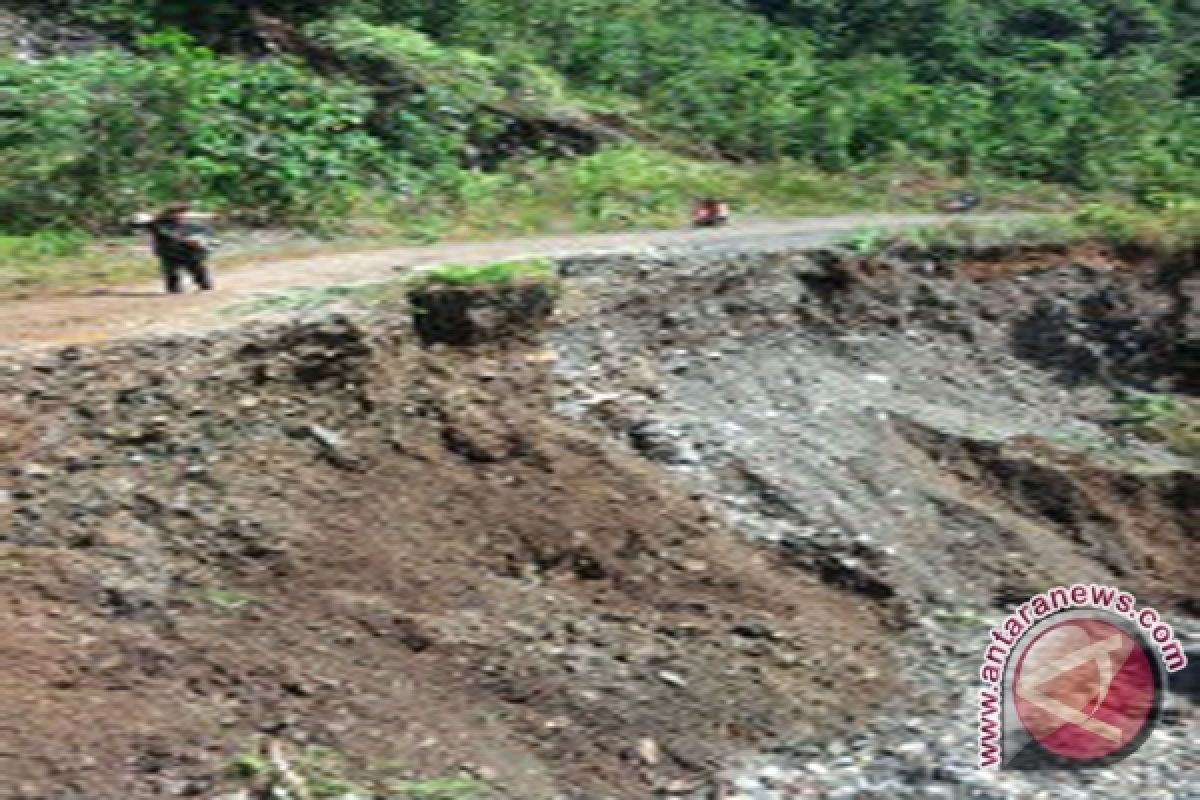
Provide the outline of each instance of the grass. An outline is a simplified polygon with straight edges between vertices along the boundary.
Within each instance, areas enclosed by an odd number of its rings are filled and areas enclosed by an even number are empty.
[[[1200,197],[1175,197],[1165,202],[1163,208],[1153,209],[1123,205],[1089,204],[1080,209],[1071,219],[1081,236],[1106,240],[1117,245],[1132,246],[1144,252],[1167,257],[1200,251]]]
[[[201,601],[222,615],[235,615],[261,603],[259,599],[249,594],[232,589],[214,588],[196,590],[193,595],[196,599]]]
[[[1161,393],[1150,393],[1124,389],[1117,394],[1115,410],[1109,421],[1118,428],[1086,433],[1079,431],[1064,432],[1048,437],[1055,445],[1087,457],[1094,461],[1137,473],[1154,474],[1174,469],[1176,465],[1151,456],[1149,461],[1145,450],[1133,446],[1136,439],[1161,445],[1179,455],[1194,459],[1200,458],[1200,400],[1184,396]]]
[[[416,289],[432,286],[467,287],[490,286],[503,286],[532,281],[546,281],[554,279],[555,271],[553,261],[543,258],[532,258],[497,262],[481,265],[447,265],[435,267],[421,271],[410,280],[409,288]]]
[[[157,268],[153,260],[140,256],[126,244],[95,240],[80,232],[47,231],[27,236],[0,236],[0,296],[10,296],[50,289],[65,289],[89,286],[111,286],[150,278],[156,274]]]
[[[344,755],[328,748],[310,747],[288,758],[291,770],[302,780],[306,795],[318,800],[330,800],[352,794],[364,797],[385,796],[405,800],[474,800],[489,790],[487,785],[473,778],[446,776],[423,779],[408,779],[396,777],[402,770],[396,765],[355,769]],[[247,783],[258,783],[275,779],[275,767],[260,755],[249,751],[235,757],[226,771],[231,780]]]
[[[1196,251],[1200,246],[1200,200],[1182,199],[1169,208],[1150,209],[1124,204],[1086,204],[1076,210],[1000,221],[978,221],[969,216],[949,223],[914,227],[900,231],[864,226],[845,237],[837,243],[861,256],[877,256],[900,250],[941,251],[957,252],[982,248],[1019,248],[1095,241],[1121,248],[1131,248],[1161,258],[1168,258]]]
[[[227,773],[231,779],[241,781],[253,781],[268,774],[271,768],[264,757],[252,753],[243,753],[234,758],[227,769]]]
[[[1160,442],[1179,454],[1193,458],[1200,458],[1200,401],[1193,398],[1165,394],[1125,391],[1119,399],[1119,421],[1130,427],[1141,437],[1151,441]]]
[[[950,624],[973,629],[988,625],[989,621],[987,617],[970,608],[959,608],[955,609],[935,609],[932,615],[935,619]]]
[[[959,221],[927,226],[916,226],[901,230],[863,227],[842,238],[837,244],[861,256],[878,256],[902,250],[957,252],[987,247],[1011,248],[1015,251],[1023,247],[1053,244],[1063,244],[1090,238],[1091,234],[1081,230],[1069,214],[1053,214],[1012,220],[989,220],[981,221],[966,217]]]
[[[267,252],[274,258],[451,240],[466,241],[540,234],[557,234],[686,227],[691,205],[700,197],[716,194],[731,204],[736,216],[787,217],[828,215],[858,211],[897,212],[930,211],[951,192],[970,188],[983,194],[985,210],[1022,210],[1052,212],[1041,225],[1042,236],[1097,237],[1141,243],[1159,252],[1195,246],[1200,239],[1199,200],[1180,196],[1159,198],[1157,210],[1143,209],[1113,197],[1107,204],[1085,203],[1088,198],[1058,186],[980,175],[968,181],[950,175],[942,165],[911,160],[871,164],[847,173],[828,174],[801,163],[741,164],[696,160],[643,146],[621,145],[568,161],[533,158],[510,162],[497,172],[455,171],[414,196],[366,195],[348,220],[317,220],[323,237],[278,246]],[[147,255],[144,240],[98,240],[70,231],[0,237],[0,296],[122,284],[155,278],[157,266]],[[939,231],[910,231],[905,236],[917,242],[967,236],[968,215],[962,224]],[[264,258],[264,251],[220,252],[214,264],[217,271]],[[1033,236],[1037,225],[1033,222],[990,232],[995,236]],[[865,252],[888,238],[865,231],[855,235],[857,246]]]
[[[456,171],[414,196],[398,198],[393,194],[366,196],[348,220],[317,220],[323,237],[275,247],[270,257],[307,255],[406,244],[426,244],[447,239],[465,241],[539,234],[574,233],[686,227],[692,203],[706,195],[717,195],[729,202],[738,216],[796,217],[863,211],[931,210],[939,198],[966,185],[938,165],[910,161],[878,164],[843,174],[824,173],[798,162],[741,165],[691,159],[648,147],[624,145],[606,148],[585,157],[568,160],[533,158],[510,162],[497,172]],[[0,237],[0,296],[125,284],[154,278],[158,270],[142,239],[93,239],[82,233],[69,231]],[[1002,207],[1060,208],[1075,203],[1075,198],[1056,187],[982,177],[971,186],[982,186],[987,203]],[[218,271],[263,258],[263,251],[220,252],[214,266]]]
[[[469,800],[478,796],[487,789],[486,785],[476,780],[464,778],[437,778],[429,780],[393,783],[391,789],[412,800]]]

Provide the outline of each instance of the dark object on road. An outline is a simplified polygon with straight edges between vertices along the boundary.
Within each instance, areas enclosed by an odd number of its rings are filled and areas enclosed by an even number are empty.
[[[199,215],[193,216],[187,203],[177,202],[169,205],[159,214],[139,224],[152,235],[154,252],[159,259],[167,293],[182,293],[182,276],[185,271],[200,290],[209,290],[213,288],[211,276],[206,263],[207,259],[218,243],[212,229],[202,221]]]
[[[727,224],[730,218],[730,211],[726,204],[714,198],[709,197],[699,202],[693,209],[693,226],[698,227],[718,227]]]
[[[981,198],[978,194],[970,192],[962,192],[942,202],[939,206],[940,210],[947,213],[962,213],[973,210],[979,206]]]

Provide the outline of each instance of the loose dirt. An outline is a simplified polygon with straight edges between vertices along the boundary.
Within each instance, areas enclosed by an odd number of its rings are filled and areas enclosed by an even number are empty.
[[[127,798],[207,794],[218,789],[229,763],[261,735],[345,754],[347,773],[364,775],[391,763],[415,778],[472,772],[509,797],[634,797],[674,781],[703,777],[733,753],[815,726],[847,725],[887,691],[887,609],[834,590],[770,552],[741,541],[649,463],[550,414],[546,368],[524,347],[466,354],[420,352],[409,333],[337,321],[262,331],[251,336],[58,352],[1,379],[11,421],[2,485],[4,682],[0,686],[0,772],[10,797]],[[631,748],[647,736],[656,742],[662,760],[641,764]]]
[[[478,781],[478,796],[527,800],[723,796],[719,774],[738,755],[860,732],[898,713],[940,713],[939,663],[910,642],[937,615],[998,610],[1051,583],[1090,579],[1120,584],[1175,615],[1196,614],[1196,469],[1180,457],[1125,436],[1102,418],[1115,380],[1179,391],[1179,298],[1147,272],[1090,268],[1066,255],[977,279],[938,262],[862,261],[840,251],[772,247],[758,239],[754,248],[719,246],[561,259],[567,295],[548,328],[466,348],[420,346],[405,308],[390,307],[11,354],[0,370],[0,799],[91,800],[231,796],[236,758],[274,741],[333,798],[354,791],[404,798],[411,781],[451,777]],[[334,274],[385,274],[396,256],[381,253]],[[1080,358],[1062,360],[1061,327],[1034,324],[1049,318],[1063,323]],[[61,327],[73,336],[106,324],[105,313]],[[171,322],[186,329],[206,318],[208,305]]]

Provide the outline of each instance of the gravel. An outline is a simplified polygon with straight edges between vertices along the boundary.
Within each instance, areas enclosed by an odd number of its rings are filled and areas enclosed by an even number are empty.
[[[1193,704],[1169,695],[1167,707],[1179,716],[1173,724],[1161,723],[1143,747],[1124,761],[1104,769],[1076,772],[1001,772],[978,769],[977,674],[981,645],[986,639],[986,626],[951,627],[928,621],[902,644],[904,669],[912,694],[869,721],[858,734],[842,739],[802,742],[773,753],[750,756],[729,768],[720,778],[721,790],[715,795],[723,800],[792,800],[796,798],[822,798],[923,800],[942,798],[957,800],[1124,800],[1150,798],[1157,800],[1193,800],[1200,797],[1200,713]]]
[[[1187,472],[1187,464],[1159,447],[1113,433],[1102,421],[1110,406],[1112,375],[1139,380],[1120,360],[1142,333],[1124,319],[1114,340],[1094,321],[1075,317],[1073,307],[1102,290],[1131,308],[1151,299],[1071,264],[986,285],[957,280],[936,269],[912,269],[898,263],[893,277],[830,289],[823,283],[846,255],[766,250],[685,255],[664,251],[564,264],[579,303],[549,335],[559,357],[562,414],[595,423],[673,472],[743,535],[780,550],[842,588],[878,599],[908,627],[896,637],[896,659],[909,691],[868,720],[854,736],[799,742],[777,751],[747,755],[697,797],[727,800],[789,800],[793,798],[1200,798],[1200,727],[1189,705],[1130,759],[1107,769],[1081,773],[990,772],[977,769],[977,672],[988,629],[982,621],[1058,581],[1114,581],[1108,532],[1096,531],[1096,548],[1084,554],[1056,520],[1019,505],[1003,510],[970,492],[963,478],[997,458],[1008,471],[1037,459],[1006,454],[1014,439],[1053,443],[1126,477]],[[1055,323],[1033,336],[1045,295],[1055,296]],[[1040,465],[1028,479],[1038,486],[1058,481]],[[1053,502],[1071,514],[1071,490]],[[1076,350],[1064,360],[1063,329]]]

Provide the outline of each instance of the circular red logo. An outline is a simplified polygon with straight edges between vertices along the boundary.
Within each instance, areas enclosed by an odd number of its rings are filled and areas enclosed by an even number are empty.
[[[1013,699],[1018,716],[1029,735],[1043,747],[1056,755],[1075,761],[1093,761],[1110,757],[1140,743],[1157,710],[1159,688],[1151,657],[1141,638],[1102,618],[1075,618],[1038,630],[1017,664],[1013,685]]]

